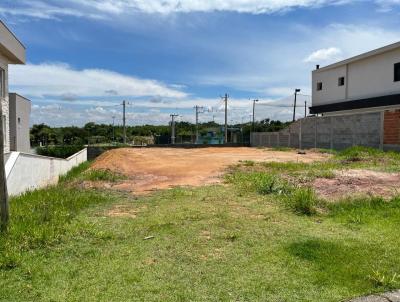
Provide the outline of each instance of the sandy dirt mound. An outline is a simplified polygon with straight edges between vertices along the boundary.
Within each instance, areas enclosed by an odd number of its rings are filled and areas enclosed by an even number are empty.
[[[126,148],[111,150],[101,155],[93,164],[92,168],[97,169],[108,169],[114,172],[120,173],[128,177],[128,180],[111,185],[113,189],[127,191],[137,194],[144,194],[156,190],[164,189],[177,186],[197,186],[221,182],[220,176],[228,166],[244,160],[278,162],[296,161],[301,162],[311,162],[325,159],[329,156],[319,153],[309,152],[305,155],[300,155],[293,151],[267,151],[263,149],[249,148],[244,147],[240,148],[211,148],[188,149],[168,148],[144,148],[140,149],[132,148]]]
[[[374,196],[391,197],[395,195],[399,192],[400,174],[394,173],[388,173],[360,169],[356,170],[336,171],[334,179],[316,179],[313,184],[314,187],[318,195],[328,200],[336,200],[350,196],[366,196],[364,195]]]

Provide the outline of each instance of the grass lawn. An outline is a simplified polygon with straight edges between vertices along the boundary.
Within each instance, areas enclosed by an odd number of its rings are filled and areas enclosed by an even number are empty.
[[[332,169],[360,167],[397,172],[400,166],[400,157],[396,154],[354,149],[334,155],[333,159],[325,163],[309,164],[256,164],[248,161],[230,170],[224,185],[195,188],[180,188],[159,192],[151,196],[136,198],[121,193],[81,189],[76,181],[86,178],[91,180],[102,179],[118,180],[118,176],[101,173],[84,172],[88,165],[82,166],[63,178],[58,186],[26,194],[11,201],[11,223],[9,232],[0,237],[0,301],[340,301],[356,296],[400,287],[400,239],[400,198],[385,200],[375,197],[341,201],[334,204],[319,200],[311,189],[300,187],[283,176],[288,175],[292,180],[297,178],[330,177]]]

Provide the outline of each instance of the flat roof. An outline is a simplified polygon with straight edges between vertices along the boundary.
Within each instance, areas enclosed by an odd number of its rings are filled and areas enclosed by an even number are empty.
[[[21,42],[7,26],[4,22],[0,20],[0,50],[1,54],[5,56],[9,61],[8,63],[13,64],[25,64],[26,58],[26,48]]]
[[[25,46],[18,38],[9,28],[1,19],[0,22],[11,34],[19,43],[25,50],[26,48]]]
[[[17,93],[13,92],[9,92],[9,95],[14,95],[24,99],[25,100],[31,102],[31,100]]]
[[[394,50],[400,48],[400,42],[397,42],[392,44],[370,51],[353,57],[331,64],[326,66],[315,70],[313,71],[316,72],[323,71],[338,67],[357,61],[370,57]]]

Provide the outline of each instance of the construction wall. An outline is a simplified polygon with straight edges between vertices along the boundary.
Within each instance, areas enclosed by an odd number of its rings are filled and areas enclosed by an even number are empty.
[[[299,120],[294,123],[288,128],[278,132],[251,133],[251,146],[278,147],[287,147],[303,149],[316,148],[331,149],[335,149],[339,150],[358,145],[377,148],[383,148],[384,116],[384,112],[375,112],[371,113],[366,113],[336,116],[318,117],[310,117]]]

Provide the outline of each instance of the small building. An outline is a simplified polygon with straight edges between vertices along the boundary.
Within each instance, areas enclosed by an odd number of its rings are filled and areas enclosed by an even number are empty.
[[[317,67],[312,73],[312,106],[310,109],[310,114],[322,114],[326,115],[365,112],[375,112],[390,109],[400,109],[400,42],[398,42],[327,66],[322,68]]]
[[[30,152],[30,124],[31,102],[26,98],[15,93],[9,93],[9,118],[10,140],[10,150],[28,153]]]
[[[400,151],[400,42],[398,42],[321,68],[317,65],[316,69],[312,71],[312,105],[309,112],[314,115],[299,120],[282,131],[271,133],[252,133],[251,142],[252,146],[307,148],[319,148],[340,150],[354,146],[361,146]]]
[[[10,152],[10,138],[9,115],[9,104],[8,81],[8,64],[25,64],[26,58],[25,59],[26,51],[24,46],[8,28],[1,20],[0,23],[0,97],[2,108],[2,122],[4,133],[4,152]]]

